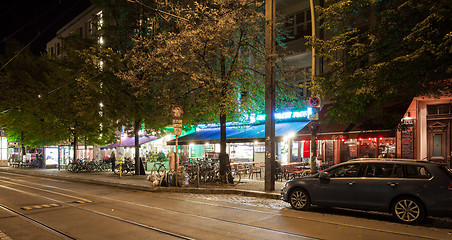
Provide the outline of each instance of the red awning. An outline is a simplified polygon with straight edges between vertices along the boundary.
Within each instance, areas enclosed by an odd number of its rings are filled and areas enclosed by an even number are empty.
[[[351,124],[345,124],[333,123],[326,121],[328,118],[327,114],[329,106],[325,105],[321,110],[319,114],[319,121],[318,128],[316,136],[317,140],[353,139],[364,138],[396,137],[396,131],[395,129],[398,123],[394,123],[394,129],[380,129],[376,126],[372,126],[368,125],[367,126]],[[312,122],[310,122],[297,133],[298,138],[301,142],[301,140],[311,140],[311,130]]]

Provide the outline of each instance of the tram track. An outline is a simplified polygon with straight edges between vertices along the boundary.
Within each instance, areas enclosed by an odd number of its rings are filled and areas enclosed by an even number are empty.
[[[252,225],[218,218],[205,216],[172,209],[165,208],[147,205],[134,202],[128,201],[102,196],[97,196],[92,194],[84,193],[82,194],[86,195],[90,195],[96,198],[101,198],[112,201],[143,207],[149,208],[157,210],[175,213],[208,220],[237,225],[244,227],[260,230],[267,231],[282,235],[305,239],[320,239],[313,237],[278,230]],[[146,225],[128,220],[110,215],[111,214],[102,213],[97,211],[91,210],[85,208],[80,206],[76,206],[72,204],[53,199],[53,200],[66,205],[94,213],[100,215],[133,224],[141,227],[145,227]],[[31,189],[43,191],[53,194],[74,197],[74,198],[86,200],[88,198],[84,197],[83,198],[63,193],[55,192],[45,189],[33,187],[24,184],[9,182],[8,183]],[[40,184],[37,184],[33,182],[27,182],[36,185],[46,187],[50,187],[53,189],[57,189],[70,192],[76,192],[64,188],[60,188],[52,186]],[[51,198],[40,196],[40,197],[50,200],[52,200]],[[221,207],[223,206],[217,205],[212,205],[210,206]],[[192,239],[190,238],[183,238],[183,235],[180,239]],[[30,194],[39,196],[38,194],[28,193]],[[4,186],[0,184],[0,187],[4,187]],[[0,182],[5,181],[0,179]],[[240,210],[240,207],[235,209]],[[197,202],[201,204],[203,202]],[[6,177],[1,177],[4,179]]]
[[[14,215],[15,216],[17,216],[27,220],[40,227],[57,235],[67,239],[73,239],[75,240],[76,238],[65,233],[60,231],[59,230],[47,225],[32,218],[26,215],[14,210],[11,208],[0,203],[0,208]]]
[[[273,216],[290,218],[316,222],[324,224],[335,225],[341,227],[348,227],[357,229],[377,232],[398,235],[402,235],[408,237],[413,237],[427,239],[438,239],[425,236],[421,236],[402,232],[390,231],[383,229],[366,227],[325,220],[321,220],[297,216],[290,216],[277,213],[259,210],[254,209],[222,205],[200,201],[191,200],[157,196],[152,197],[168,199],[206,205],[214,207],[223,208],[234,210],[245,211]],[[150,208],[162,211],[167,211],[179,214],[182,214],[194,217],[215,221],[233,224],[251,228],[273,232],[288,236],[303,238],[318,239],[304,235],[298,234],[252,225],[218,218],[205,216],[173,209],[153,206],[129,201],[91,194],[89,193],[83,192],[84,195],[91,196],[117,202],[143,207]],[[43,187],[61,190],[62,191],[67,191],[72,193],[76,192],[74,191],[59,187],[41,184],[37,184],[33,182],[29,182],[25,180],[18,180],[34,184]],[[56,180],[62,182],[67,182],[62,180]],[[24,187],[30,187],[25,185],[21,184]]]
[[[0,184],[0,187],[25,194],[31,195],[37,197],[44,198],[44,199],[56,202],[59,204],[85,211],[105,217],[118,221],[125,223],[157,232],[170,236],[181,239],[189,240],[193,240],[193,238],[168,231],[140,223],[129,220],[101,212],[88,209],[69,203],[55,199],[32,193],[16,189],[11,188]],[[0,208],[33,222],[38,225],[42,227],[65,237],[69,239],[77,239],[62,232],[28,216],[24,214],[14,210],[12,208],[0,203]],[[23,187],[27,187],[26,185],[14,183],[17,185],[21,185]]]

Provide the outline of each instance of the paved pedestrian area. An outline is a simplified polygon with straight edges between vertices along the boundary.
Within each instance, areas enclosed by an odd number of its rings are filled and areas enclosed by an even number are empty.
[[[147,175],[133,175],[127,174],[120,177],[112,172],[85,172],[75,173],[64,170],[52,169],[14,168],[16,167],[0,167],[0,172],[5,172],[42,177],[54,179],[78,182],[117,187],[137,190],[150,191],[175,192],[186,193],[220,194],[234,194],[246,196],[276,199],[280,199],[280,190],[286,180],[275,182],[275,190],[271,191],[265,191],[265,185],[264,178],[257,178],[250,179],[246,178],[242,178],[241,183],[236,185],[216,184],[202,184],[199,186],[191,185],[187,187],[171,187],[153,186],[151,182],[147,180]]]

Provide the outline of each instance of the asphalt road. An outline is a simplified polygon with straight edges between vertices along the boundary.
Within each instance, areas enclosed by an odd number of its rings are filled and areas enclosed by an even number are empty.
[[[0,239],[215,239],[400,239],[452,239],[452,223],[447,219],[431,219],[419,226],[404,225],[392,221],[389,215],[336,209],[325,209],[319,208],[306,212],[295,211],[282,201],[229,195],[205,195],[134,191],[129,190],[40,178],[31,176],[0,172]]]

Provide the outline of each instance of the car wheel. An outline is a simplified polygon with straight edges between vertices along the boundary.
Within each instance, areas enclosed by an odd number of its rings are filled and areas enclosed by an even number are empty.
[[[301,188],[297,188],[292,191],[291,192],[289,196],[289,201],[292,207],[293,208],[297,210],[306,210],[310,207],[311,203],[308,193],[303,189]]]
[[[413,198],[408,197],[404,197],[404,198],[397,199],[394,203],[392,207],[392,213],[395,218],[400,222],[405,223],[417,223],[423,220],[425,216],[425,211],[423,205],[417,200]]]

